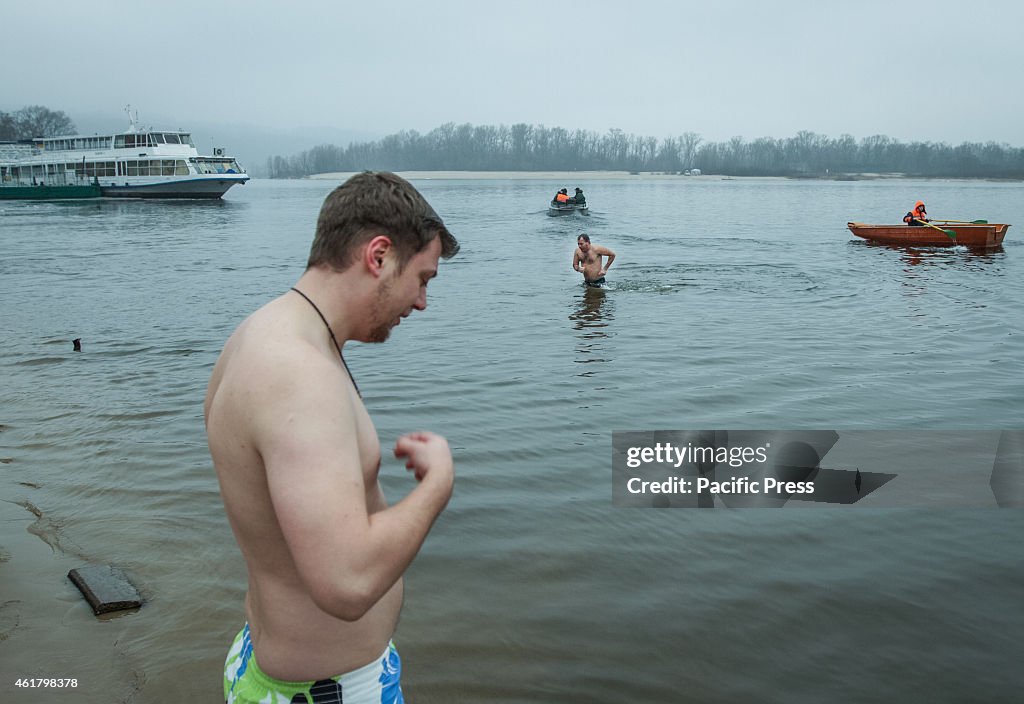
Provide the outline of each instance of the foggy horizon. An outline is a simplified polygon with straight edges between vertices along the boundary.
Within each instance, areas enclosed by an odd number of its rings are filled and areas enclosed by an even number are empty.
[[[126,104],[139,113],[139,124],[201,132],[219,127],[293,133],[297,150],[311,148],[327,134],[365,142],[403,131],[426,133],[446,123],[499,126],[520,123],[602,133],[617,128],[628,134],[660,138],[695,132],[707,141],[788,137],[804,130],[832,137],[885,135],[902,142],[990,142],[1024,146],[1024,125],[1016,117],[1024,106],[1024,91],[1010,90],[1024,53],[1014,34],[1024,16],[1024,5],[981,1],[968,12],[952,2],[863,3],[857,6],[796,1],[761,7],[744,2],[722,2],[711,7],[692,2],[589,3],[584,6],[520,3],[508,8],[490,8],[460,0],[435,7],[393,2],[386,18],[369,6],[342,7],[311,1],[289,4],[183,1],[168,9],[103,0],[86,5],[60,1],[0,8],[0,22],[11,31],[5,43],[8,55],[23,56],[25,69],[5,75],[0,110],[11,112],[33,104],[65,112],[81,130],[127,127]],[[231,133],[212,137],[230,143]]]

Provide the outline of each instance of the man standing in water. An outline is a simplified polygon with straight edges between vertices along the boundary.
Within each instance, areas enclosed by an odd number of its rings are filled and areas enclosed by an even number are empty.
[[[590,238],[586,233],[580,233],[577,242],[578,246],[574,253],[573,266],[574,270],[583,273],[585,284],[591,287],[599,287],[605,283],[605,276],[616,256],[612,249],[591,243]],[[607,262],[602,265],[602,257],[607,257]]]
[[[403,599],[402,577],[450,497],[454,479],[453,462],[446,439],[430,432],[413,432],[398,438],[393,450],[419,482],[401,501],[388,507],[378,481],[382,446],[341,353],[345,341],[380,342],[413,310],[425,311],[427,282],[437,274],[439,257],[452,257],[460,247],[439,216],[410,184],[394,174],[363,172],[333,191],[322,205],[307,267],[293,289],[254,312],[233,332],[213,370],[204,406],[208,441],[227,516],[248,568],[247,621],[232,645],[225,665],[224,696],[227,702],[291,701],[402,702],[399,656],[391,640]]]

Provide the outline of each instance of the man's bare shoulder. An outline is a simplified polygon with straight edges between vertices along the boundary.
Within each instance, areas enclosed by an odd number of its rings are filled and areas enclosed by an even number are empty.
[[[338,394],[343,390],[344,377],[333,352],[324,348],[323,341],[313,337],[319,330],[311,329],[307,321],[299,321],[290,313],[288,305],[277,299],[253,313],[232,334],[214,368],[207,396],[207,412],[218,395],[239,402],[256,412],[299,394],[312,400],[323,394]]]
[[[602,255],[609,255],[613,253],[611,249],[605,246],[601,245],[595,245],[591,246],[596,253]]]

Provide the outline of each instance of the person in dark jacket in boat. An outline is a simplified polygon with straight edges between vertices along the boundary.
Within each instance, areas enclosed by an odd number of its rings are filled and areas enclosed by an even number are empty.
[[[909,226],[924,226],[924,223],[928,222],[927,214],[925,204],[920,200],[915,203],[914,209],[906,214],[902,220]]]
[[[570,200],[570,202],[580,205],[586,205],[586,199],[583,192],[581,188],[577,187],[575,190],[575,194]]]

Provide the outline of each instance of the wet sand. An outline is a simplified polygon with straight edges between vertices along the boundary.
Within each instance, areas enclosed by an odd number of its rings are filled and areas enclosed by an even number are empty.
[[[27,498],[18,497],[19,492],[4,485],[4,495],[16,498],[0,500],[0,664],[0,691],[6,692],[13,702],[21,692],[25,701],[48,701],[50,697],[79,702],[116,702],[129,700],[145,680],[141,666],[117,644],[123,629],[110,618],[97,619],[79,591],[67,577],[68,570],[84,565],[83,561],[54,547],[60,545],[60,527]],[[66,687],[65,691],[30,694],[32,690],[16,688],[18,678],[78,680],[75,687]],[[82,669],[82,649],[90,652],[88,670]]]

